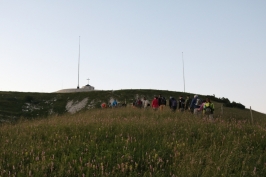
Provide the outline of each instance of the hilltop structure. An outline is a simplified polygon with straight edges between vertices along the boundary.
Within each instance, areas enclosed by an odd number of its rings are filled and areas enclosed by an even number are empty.
[[[84,86],[81,88],[77,88],[63,89],[55,92],[58,93],[68,93],[79,92],[83,92],[94,91],[95,89],[96,88],[90,85],[89,84],[89,79],[86,80],[88,80],[88,84]]]

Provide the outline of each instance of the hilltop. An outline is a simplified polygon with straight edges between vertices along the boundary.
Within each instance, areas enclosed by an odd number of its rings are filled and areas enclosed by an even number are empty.
[[[59,115],[71,113],[72,114],[80,111],[84,111],[90,109],[100,108],[101,102],[109,102],[113,98],[117,99],[118,101],[122,103],[126,102],[128,105],[134,101],[137,97],[145,97],[150,101],[156,95],[161,94],[167,99],[171,96],[176,97],[190,95],[192,98],[194,94],[190,93],[177,92],[164,90],[146,90],[131,90],[97,91],[84,92],[68,93],[54,93],[10,92],[0,92],[0,118],[1,122],[14,122],[20,118],[25,118],[29,119],[42,118],[55,115]],[[250,115],[249,110],[245,110],[245,108],[242,104],[233,102],[232,103],[226,98],[217,98],[213,96],[203,95],[198,95],[203,99],[209,96],[215,104],[216,109],[215,113],[217,117],[221,117],[221,114],[232,114],[231,117],[239,119],[249,119]],[[254,117],[261,117],[266,115],[254,112]],[[227,106],[222,113],[221,111],[221,105]]]

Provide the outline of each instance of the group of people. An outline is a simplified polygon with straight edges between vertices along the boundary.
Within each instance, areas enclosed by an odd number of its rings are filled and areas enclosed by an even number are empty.
[[[213,118],[214,109],[214,105],[209,98],[206,98],[206,100],[202,100],[197,96],[199,95],[195,95],[193,99],[191,101],[190,105],[190,109],[191,113],[196,114],[194,115],[198,115],[202,114],[206,116],[210,119],[212,120]]]
[[[190,112],[195,115],[197,116],[199,115],[203,115],[207,116],[211,119],[213,119],[214,107],[214,105],[209,98],[205,100],[200,99],[196,94],[192,100],[189,95],[188,95],[185,100],[181,95],[178,99],[174,99],[176,98],[170,96],[168,103],[170,109],[174,112],[177,110],[181,112],[185,111]],[[151,106],[152,109],[156,111],[157,110],[164,110],[167,104],[167,99],[160,94],[158,96],[154,96],[154,97],[151,103],[145,97],[142,99],[138,98],[132,103],[133,107],[139,108],[143,108],[145,109]],[[115,98],[109,106],[113,107],[117,107],[119,105],[118,104]],[[106,103],[102,104],[102,108],[106,108],[107,107]],[[122,106],[124,105],[123,103]]]
[[[108,106],[105,102],[101,104],[101,108],[113,107],[112,108],[119,106],[118,105],[118,103],[116,99],[115,99],[111,102],[113,103],[109,103]]]
[[[189,97],[185,100],[181,95],[178,100],[173,97],[170,97],[168,102],[169,106],[172,111],[177,111],[175,110],[183,111],[188,109],[188,104],[190,100]],[[155,96],[154,95],[154,99],[152,101],[152,108],[155,110],[159,109],[162,110],[166,107],[166,101],[165,97],[164,97],[161,95],[157,96],[159,97]]]
[[[214,105],[208,97],[206,100],[201,100],[196,94],[192,100],[189,95],[188,95],[185,100],[182,95],[181,97],[180,95],[179,99],[175,99],[174,97],[170,97],[169,100],[169,106],[172,111],[176,111],[177,110],[181,112],[186,111],[191,112],[191,113],[196,115],[197,116],[202,114],[203,115],[207,116],[211,119],[213,119],[214,107]],[[152,105],[151,105],[154,110],[159,110],[157,109],[163,110],[166,105],[166,99],[161,95],[160,95],[157,97],[156,95],[152,101]]]

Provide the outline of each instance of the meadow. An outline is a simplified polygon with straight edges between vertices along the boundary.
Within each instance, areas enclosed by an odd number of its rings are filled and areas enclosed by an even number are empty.
[[[128,108],[84,110],[73,115],[69,114],[47,117],[35,120],[23,119],[14,124],[0,124],[0,176],[101,176],[194,176],[266,176],[266,160],[265,119],[264,115],[254,113],[254,125],[250,122],[248,110],[235,111],[237,109],[226,108],[222,116],[217,110],[215,122],[210,122],[200,117],[194,117],[191,113],[172,112],[167,109],[161,112],[152,110],[134,109]]]

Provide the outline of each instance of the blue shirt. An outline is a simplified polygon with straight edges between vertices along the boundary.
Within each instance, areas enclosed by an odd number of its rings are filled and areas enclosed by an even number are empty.
[[[112,106],[117,106],[117,103],[115,99],[112,104]]]

